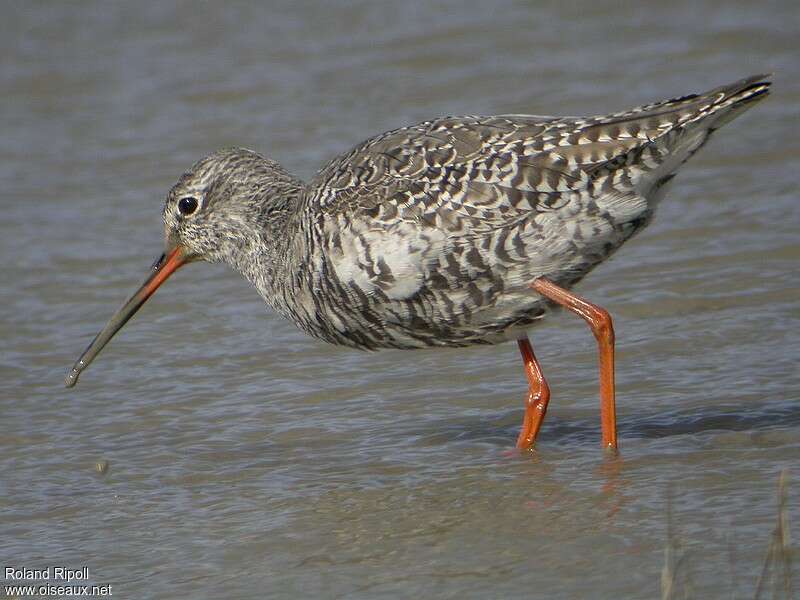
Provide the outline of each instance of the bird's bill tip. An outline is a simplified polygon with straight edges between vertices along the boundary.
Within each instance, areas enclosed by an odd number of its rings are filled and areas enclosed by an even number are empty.
[[[79,375],[92,361],[112,338],[139,309],[146,301],[171,274],[187,262],[186,254],[181,246],[175,246],[160,256],[154,263],[148,276],[137,290],[113,316],[85,350],[65,377],[65,386],[71,388],[77,383]]]

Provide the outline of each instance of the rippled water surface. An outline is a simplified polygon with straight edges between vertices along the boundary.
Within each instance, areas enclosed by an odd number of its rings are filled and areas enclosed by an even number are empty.
[[[672,489],[675,546],[685,557],[678,575],[701,597],[751,597],[774,524],[777,474],[800,460],[799,128],[800,16],[793,1],[731,6],[721,2],[665,3],[645,11],[597,1],[569,9],[555,3],[491,2],[477,3],[221,3],[6,3],[0,28],[0,183],[2,388],[0,400],[0,561],[2,567],[88,566],[93,583],[113,585],[115,598],[403,597],[440,598],[658,598],[667,537],[667,496]],[[222,266],[194,265],[176,275],[110,345],[74,390],[64,390],[61,378],[85,345],[138,282],[162,246],[160,211],[165,191],[194,160],[224,145],[245,145],[273,157],[306,178],[329,158],[374,133],[442,114],[538,113],[580,114],[612,111],[709,87],[762,71],[777,72],[774,96],[725,128],[682,172],[651,227],[583,282],[580,292],[608,308],[616,318],[621,457],[614,461],[600,455],[595,343],[580,320],[558,315],[530,333],[554,394],[536,452],[522,455],[512,450],[522,415],[525,381],[515,345],[446,351],[360,353],[322,345],[266,310],[250,286]],[[800,483],[790,484],[789,519],[800,532]]]

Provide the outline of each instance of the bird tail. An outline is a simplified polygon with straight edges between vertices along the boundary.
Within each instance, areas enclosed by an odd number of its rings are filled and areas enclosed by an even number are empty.
[[[594,125],[599,127],[627,131],[630,141],[620,146],[621,152],[604,163],[597,165],[592,174],[594,178],[626,178],[641,191],[662,185],[674,175],[675,171],[704,145],[715,130],[741,114],[769,93],[771,84],[768,75],[755,75],[701,94],[693,94],[642,106],[620,113],[610,115]]]
[[[733,118],[750,106],[752,102],[769,93],[771,74],[761,74],[748,77],[727,85],[723,85],[701,94],[691,94],[642,106],[609,116],[609,122],[616,121],[615,117],[624,117],[657,118],[663,124],[670,123],[675,126],[684,125],[715,115],[731,115],[725,122]]]
[[[678,124],[683,127],[702,122],[711,132],[730,121],[752,106],[754,102],[761,99],[769,93],[771,84],[770,74],[762,74],[749,77],[727,85],[720,86],[702,94],[690,96],[674,101],[679,105],[671,108],[678,111]]]

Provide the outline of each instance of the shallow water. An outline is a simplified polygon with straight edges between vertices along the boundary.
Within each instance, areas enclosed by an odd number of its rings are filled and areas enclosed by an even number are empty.
[[[91,580],[124,598],[395,597],[658,598],[667,537],[667,495],[672,489],[675,538],[687,555],[679,577],[688,578],[697,597],[751,597],[775,520],[777,474],[800,460],[800,306],[798,293],[800,22],[795,3],[786,1],[731,8],[720,2],[687,3],[627,14],[602,1],[571,9],[553,3],[485,2],[466,11],[459,2],[325,5],[163,2],[141,5],[15,3],[0,24],[3,134],[0,138],[1,357],[0,431],[0,566],[89,568]],[[621,459],[604,460],[600,451],[595,344],[581,321],[561,314],[530,333],[554,393],[536,452],[522,455],[512,450],[521,419],[525,384],[515,345],[448,351],[362,353],[325,346],[265,310],[256,293],[222,266],[194,265],[175,276],[110,345],[73,390],[63,389],[63,374],[161,251],[160,208],[165,191],[194,160],[223,145],[243,145],[264,152],[306,178],[328,158],[370,135],[436,115],[472,113],[595,114],[694,91],[771,69],[777,73],[774,96],[728,126],[683,170],[652,226],[583,282],[580,292],[609,309],[616,318]],[[790,483],[789,519],[800,528],[800,485]]]

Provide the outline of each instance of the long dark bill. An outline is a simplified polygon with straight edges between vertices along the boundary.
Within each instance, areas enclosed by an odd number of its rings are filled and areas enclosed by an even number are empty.
[[[106,325],[98,334],[76,362],[65,378],[65,385],[70,388],[75,385],[81,372],[88,367],[93,360],[112,338],[139,309],[146,301],[169,276],[187,261],[180,247],[176,248],[160,256],[153,265],[149,275],[139,288],[129,299],[111,318]]]

